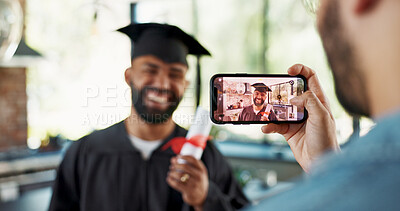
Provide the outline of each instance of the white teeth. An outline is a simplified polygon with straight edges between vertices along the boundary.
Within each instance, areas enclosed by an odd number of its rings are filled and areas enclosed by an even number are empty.
[[[161,97],[156,95],[150,94],[149,93],[148,98],[149,100],[154,101],[158,103],[167,103],[168,101],[167,97],[162,97],[161,95]]]

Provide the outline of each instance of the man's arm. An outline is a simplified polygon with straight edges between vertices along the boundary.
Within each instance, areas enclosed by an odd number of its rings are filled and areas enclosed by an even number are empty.
[[[197,210],[235,210],[241,208],[249,202],[244,195],[240,187],[236,181],[228,164],[213,144],[208,143],[206,148],[207,152],[203,156],[202,161],[189,156],[184,156],[180,157],[188,161],[184,164],[179,164],[176,157],[171,159],[171,170],[168,175],[167,181],[170,186],[182,193],[183,200],[188,204],[192,206]],[[182,183],[181,179],[186,173],[190,175],[189,179]],[[207,169],[203,162],[203,160],[207,166]]]
[[[59,211],[62,210],[79,210],[79,182],[77,174],[78,162],[80,143],[72,143],[65,155],[63,160],[60,165],[58,169],[57,176],[54,182],[53,188],[53,192],[51,200],[49,209],[50,211],[55,210]]]
[[[339,152],[340,148],[336,138],[336,131],[335,122],[329,106],[328,100],[321,87],[315,72],[311,69],[301,64],[297,64],[288,69],[288,73],[293,76],[298,75],[303,75],[307,80],[309,90],[302,94],[302,95],[292,99],[291,103],[297,106],[304,107],[307,109],[309,117],[304,123],[298,124],[269,124],[262,127],[262,131],[265,133],[279,133],[283,135],[291,148],[297,161],[306,172],[308,172],[312,163],[315,160],[325,152],[331,150]]]

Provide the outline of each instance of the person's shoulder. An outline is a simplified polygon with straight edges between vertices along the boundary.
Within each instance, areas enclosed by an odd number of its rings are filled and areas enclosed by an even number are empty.
[[[213,142],[215,141],[207,141],[207,144],[203,152],[202,159],[206,165],[212,165],[219,166],[226,163],[225,157],[223,155]]]
[[[218,153],[220,154],[219,150],[217,148],[213,142],[214,141],[209,140],[211,141],[207,141],[206,148],[205,146],[204,152],[205,152],[209,153],[207,152],[214,153]]]
[[[248,105],[250,106],[245,106],[242,111],[242,112],[245,111],[253,110],[253,105]]]
[[[81,145],[81,148],[86,148],[84,149],[91,151],[95,150],[94,151],[102,149],[109,150],[115,149],[120,147],[120,143],[121,139],[128,138],[125,136],[127,136],[125,128],[124,123],[123,121],[120,122],[115,124],[104,129],[98,130],[96,130],[74,142],[73,145]]]
[[[250,106],[245,106],[244,109],[253,109],[253,105],[248,105]]]
[[[390,152],[393,148],[399,150],[395,145],[385,146],[375,140],[375,144],[365,143],[370,140],[360,140],[346,147],[341,154],[330,153],[324,156],[321,162],[314,166],[312,171],[307,180],[298,182],[291,190],[262,202],[257,207],[246,209],[249,210],[259,210],[267,207],[272,209],[295,210],[379,210],[385,207],[391,207],[398,202],[398,197],[400,194],[400,190],[391,184],[400,184],[400,165],[398,153]],[[283,203],[289,199],[292,203]],[[386,151],[382,151],[385,147]]]
[[[188,131],[189,130],[187,130],[179,125],[175,123],[175,129],[173,133],[174,133],[173,136],[176,137],[185,137]]]
[[[121,132],[125,132],[123,133],[126,134],[126,131],[125,126],[123,121],[120,122],[103,129],[94,131],[90,134],[88,136],[89,139],[97,139],[113,137],[118,134],[121,134]]]
[[[400,184],[400,155],[399,157],[400,145],[398,139],[400,132],[395,124],[398,120],[394,121],[388,121],[379,124],[366,135],[359,139],[354,139],[344,146],[341,153],[337,154],[332,152],[324,156],[318,164],[314,165],[310,177],[305,181],[300,181],[291,190],[262,202],[254,208],[250,208],[246,210],[260,210],[267,207],[272,210],[276,209],[291,210],[334,210],[387,210],[387,208],[393,208],[398,206],[398,198],[400,191],[394,184]],[[290,199],[291,203],[284,203]]]

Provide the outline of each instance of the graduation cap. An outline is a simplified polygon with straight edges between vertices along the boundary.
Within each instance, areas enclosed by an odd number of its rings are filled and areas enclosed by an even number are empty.
[[[255,83],[250,86],[253,86],[255,89],[255,91],[264,92],[266,93],[267,91],[270,92],[272,91],[268,86],[263,83]]]
[[[186,55],[191,54],[197,57],[196,73],[197,77],[196,82],[196,107],[199,106],[201,90],[201,85],[200,56],[205,55],[211,56],[210,52],[201,45],[195,38],[181,30],[181,29],[173,25],[154,23],[132,23],[125,27],[118,29],[118,31],[127,35],[131,40],[131,61],[137,57],[147,55],[153,55],[168,63],[178,62],[187,65]]]
[[[180,62],[187,65],[186,56],[189,54],[200,56],[205,55],[211,56],[208,50],[203,47],[197,40],[177,27],[172,25],[155,23],[133,23],[125,27],[118,29],[118,31],[124,33],[131,39],[132,47],[131,59],[133,60],[137,57],[147,55],[153,55],[168,63]]]

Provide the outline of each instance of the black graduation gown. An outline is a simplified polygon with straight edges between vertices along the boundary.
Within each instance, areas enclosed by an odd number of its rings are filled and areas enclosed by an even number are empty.
[[[265,112],[266,108],[265,105],[256,115],[253,108],[253,104],[249,106],[245,107],[239,115],[239,117],[238,121],[261,121],[261,112]],[[271,110],[269,115],[268,117],[269,121],[276,121],[278,120],[274,112]]]
[[[140,153],[131,143],[125,128],[124,122],[120,122],[108,128],[94,132],[73,143],[67,151],[63,160],[59,167],[58,172],[53,188],[53,193],[49,210],[105,210],[109,211],[120,210],[147,210],[151,211],[166,210],[192,210],[192,208],[183,202],[181,194],[166,183],[166,179],[171,157],[176,155],[170,148],[164,151],[160,148],[174,137],[185,137],[187,131],[177,125],[172,133],[152,154],[148,160],[143,160]],[[234,178],[231,170],[224,158],[212,143],[208,142],[201,159],[204,163],[208,170],[209,182],[208,196],[204,205],[204,210],[231,210],[240,208],[248,202]]]

